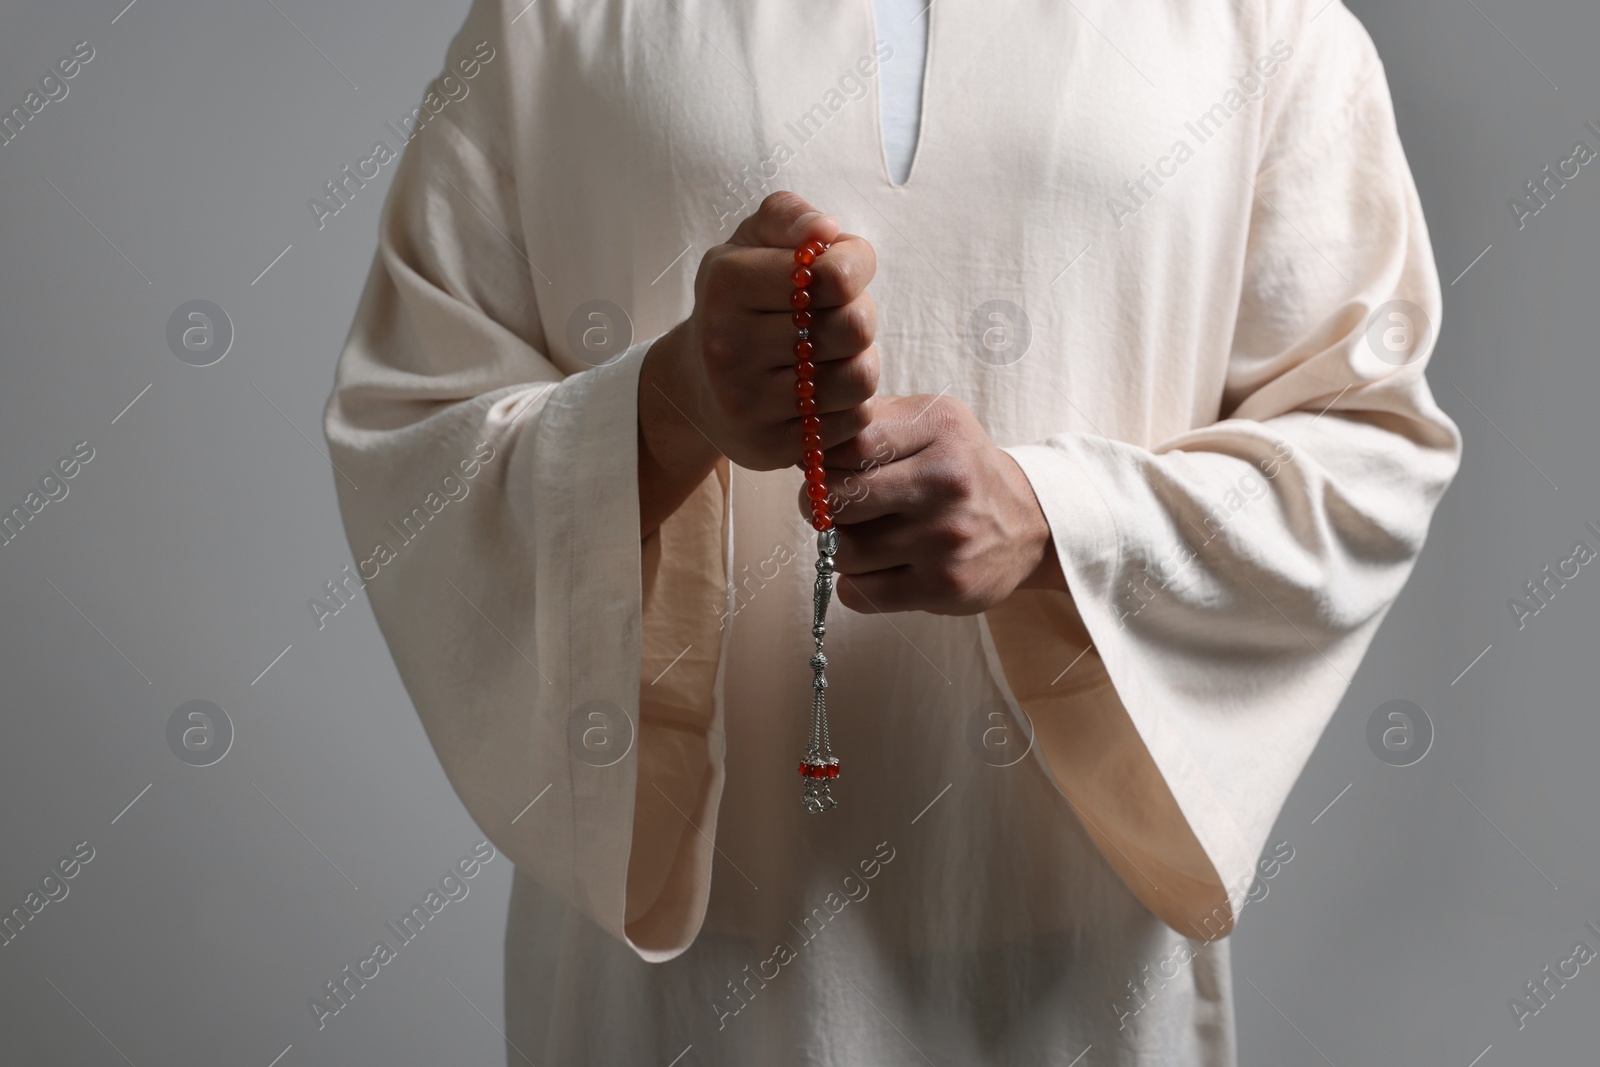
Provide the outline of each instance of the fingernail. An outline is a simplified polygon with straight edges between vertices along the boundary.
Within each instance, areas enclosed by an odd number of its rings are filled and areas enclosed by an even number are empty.
[[[809,224],[817,219],[824,217],[824,213],[820,211],[811,211],[797,218],[795,222],[795,226],[803,231]]]

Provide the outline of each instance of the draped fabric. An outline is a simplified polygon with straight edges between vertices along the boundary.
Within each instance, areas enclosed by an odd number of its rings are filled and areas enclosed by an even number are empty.
[[[1439,282],[1376,49],[1339,0],[1168,0],[1151,3],[941,0],[931,8],[917,165],[904,186],[890,183],[877,117],[879,76],[897,57],[872,35],[870,0],[767,4],[729,0],[476,0],[388,192],[376,254],[324,417],[347,532],[396,666],[451,783],[484,832],[517,866],[506,941],[508,1062],[794,1064],[1161,1064],[1233,1063],[1232,995],[1226,937],[1254,880],[1293,876],[1293,843],[1268,840],[1275,817],[1422,547],[1432,509],[1456,470],[1461,440],[1423,379],[1439,324]],[[1023,590],[980,617],[830,612],[828,681],[840,809],[818,817],[800,810],[797,765],[808,715],[811,532],[797,512],[798,470],[756,473],[722,463],[656,533],[640,541],[636,484],[638,370],[650,343],[691,311],[695,264],[773,189],[795,189],[877,248],[881,393],[956,397],[1021,464],[1049,521],[1070,592]]]

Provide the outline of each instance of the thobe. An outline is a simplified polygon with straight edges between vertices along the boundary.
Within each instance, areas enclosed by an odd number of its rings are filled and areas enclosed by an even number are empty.
[[[875,80],[892,50],[874,41],[869,0],[774,4],[720,0],[478,0],[454,42],[388,195],[375,258],[325,417],[344,518],[380,627],[441,763],[471,815],[517,867],[506,941],[507,1061],[542,1064],[1210,1064],[1234,1062],[1227,935],[1255,880],[1278,871],[1295,844],[1267,839],[1277,813],[1422,547],[1432,509],[1457,469],[1461,439],[1422,377],[1439,323],[1439,284],[1376,49],[1339,0],[1124,4],[946,0],[931,7],[921,136],[908,182],[891,184],[880,141]],[[638,369],[650,342],[690,312],[696,264],[769,190],[795,189],[876,246],[882,393],[957,397],[1022,466],[1046,515],[1070,592],[1020,591],[979,617],[829,612],[830,696],[840,809],[822,816],[801,811],[797,770],[808,708],[812,533],[799,519],[796,470],[758,473],[721,464],[659,530],[640,542],[636,477]]]

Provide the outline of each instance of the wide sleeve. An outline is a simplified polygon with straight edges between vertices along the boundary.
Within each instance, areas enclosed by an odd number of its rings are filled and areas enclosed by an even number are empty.
[[[1181,934],[1206,939],[1230,932],[1273,822],[1422,548],[1432,512],[1460,464],[1459,431],[1435,403],[1423,376],[1440,320],[1440,289],[1421,208],[1402,150],[1380,61],[1361,25],[1337,2],[1314,24],[1291,36],[1302,70],[1267,114],[1220,418],[1149,447],[1071,432],[1007,449],[1025,471],[1048,520],[1070,593],[1022,590],[986,614],[985,643],[996,673],[1031,720],[1040,757],[1106,858],[1147,906]]]
[[[446,56],[456,81],[431,84],[425,126],[404,151],[382,213],[378,248],[323,417],[344,523],[362,582],[402,680],[452,785],[481,829],[519,868],[649,961],[667,960],[687,948],[704,920],[722,769],[718,679],[723,637],[714,605],[726,599],[730,527],[728,469],[724,461],[657,532],[641,543],[637,486],[637,390],[647,339],[594,368],[565,351],[566,322],[543,322],[539,309],[560,304],[561,248],[527,248],[527,220],[554,209],[518,179],[518,160],[538,132],[517,107],[539,90],[535,20],[512,26],[518,7],[478,0]]]

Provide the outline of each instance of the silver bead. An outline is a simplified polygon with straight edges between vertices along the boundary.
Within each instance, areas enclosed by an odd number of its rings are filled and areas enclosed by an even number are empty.
[[[818,652],[812,656],[809,662],[812,669],[819,672],[825,670],[828,664],[825,654]]]
[[[819,575],[829,575],[834,573],[835,567],[834,560],[829,556],[823,555],[818,558],[815,564],[815,568]]]
[[[811,331],[809,327],[802,327],[798,329],[798,340],[804,341],[809,340]]]
[[[836,553],[838,544],[838,532],[837,527],[831,527],[827,530],[819,531],[817,541],[817,548],[820,555],[830,557]]]

